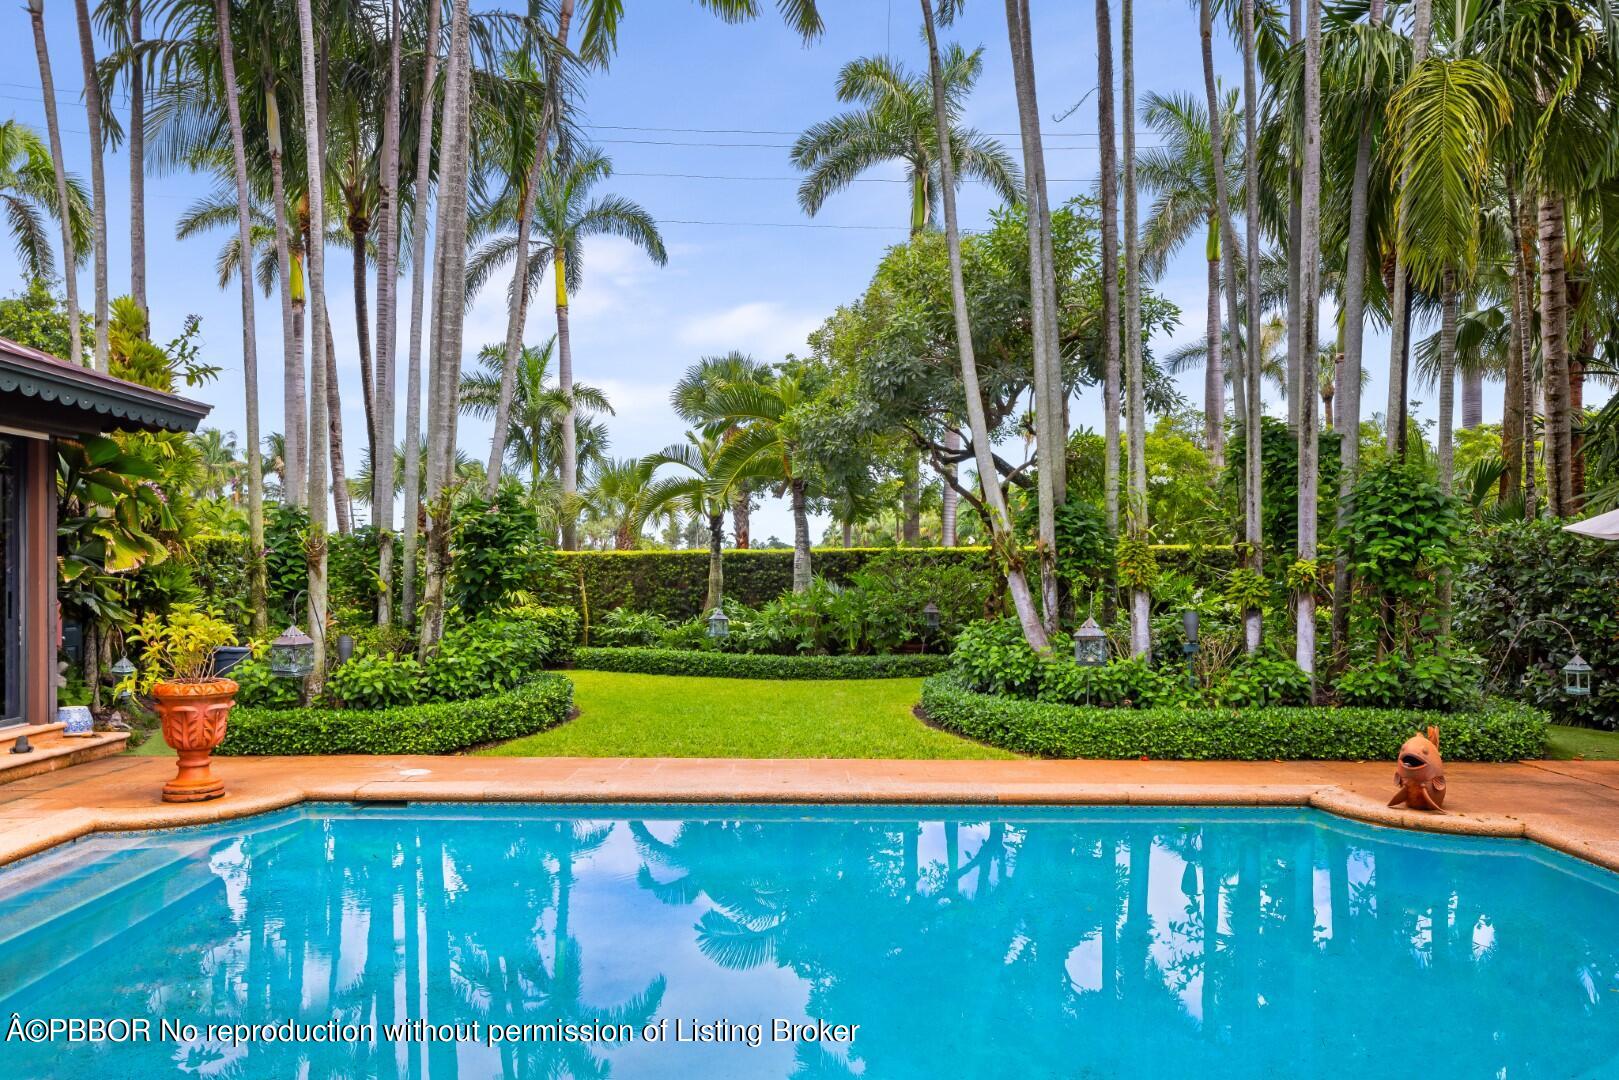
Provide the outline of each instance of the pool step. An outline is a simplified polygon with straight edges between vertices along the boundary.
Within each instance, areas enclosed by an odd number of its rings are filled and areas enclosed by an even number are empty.
[[[0,728],[0,784],[86,763],[122,752],[129,738],[129,732],[96,732],[90,736],[72,737],[62,735],[62,723]],[[9,752],[21,735],[26,735],[33,748],[30,753],[16,754]]]

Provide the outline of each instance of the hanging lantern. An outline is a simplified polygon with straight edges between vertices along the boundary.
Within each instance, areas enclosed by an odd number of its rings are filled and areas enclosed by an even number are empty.
[[[354,637],[350,634],[345,633],[338,636],[336,640],[336,651],[339,664],[347,663],[353,657],[356,643]]]
[[[289,625],[269,646],[270,669],[274,676],[286,678],[306,678],[314,669],[314,640],[294,625]]]
[[[936,632],[941,626],[941,613],[937,604],[930,600],[922,610],[923,622],[929,632]]]
[[[708,636],[716,640],[723,639],[728,636],[728,628],[729,620],[720,607],[716,606],[707,618]]]
[[[1094,667],[1105,665],[1108,659],[1108,645],[1106,635],[1092,617],[1088,617],[1082,625],[1077,628],[1073,636],[1075,662],[1083,666]]]
[[[1570,696],[1582,697],[1590,695],[1592,668],[1577,652],[1570,661],[1562,668],[1565,693]]]
[[[121,702],[128,700],[130,693],[128,687],[137,672],[137,668],[125,653],[111,666],[110,671],[115,678],[115,684],[118,688],[115,693],[115,700]]]

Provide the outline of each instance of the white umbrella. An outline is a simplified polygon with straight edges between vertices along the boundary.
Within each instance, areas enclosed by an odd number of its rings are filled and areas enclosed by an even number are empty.
[[[1583,521],[1572,523],[1562,527],[1567,531],[1608,541],[1619,541],[1619,508]]]

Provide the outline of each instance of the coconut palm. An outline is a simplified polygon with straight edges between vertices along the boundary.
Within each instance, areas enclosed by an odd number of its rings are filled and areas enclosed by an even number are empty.
[[[47,216],[63,221],[65,252],[82,251],[89,234],[89,210],[80,181],[64,173],[68,214],[64,217],[58,213],[62,202],[56,182],[55,158],[35,131],[13,119],[0,122],[0,202],[20,267],[28,277],[48,280],[54,276],[54,255],[44,220]],[[76,321],[72,328],[75,340],[79,330]],[[70,267],[66,278],[73,280]]]
[[[514,370],[504,443],[504,459],[528,472],[531,495],[539,495],[542,481],[559,473],[561,456],[561,423],[570,403],[550,380],[556,341],[555,336],[539,347],[524,347]],[[479,371],[462,374],[460,400],[462,411],[486,420],[495,419],[502,390],[504,351],[501,345],[488,345],[478,354]],[[604,461],[608,444],[606,428],[596,417],[614,411],[603,390],[575,383],[571,402],[580,421],[576,428],[578,457],[588,469]]]
[[[580,506],[588,520],[604,525],[612,532],[614,550],[632,550],[636,548],[643,526],[656,508],[649,506],[653,466],[644,460],[630,459],[604,459],[588,471],[589,480],[580,497]]]
[[[560,389],[565,398],[572,394],[574,374],[568,311],[570,292],[581,286],[583,273],[583,240],[595,236],[618,236],[641,248],[656,265],[666,265],[667,253],[653,217],[639,205],[621,196],[608,195],[592,198],[592,189],[612,175],[611,162],[597,150],[587,149],[575,156],[549,162],[541,175],[533,206],[530,272],[525,288],[532,291],[548,266],[552,269],[555,286]],[[518,234],[496,233],[467,262],[467,295],[474,294],[495,270],[517,254]],[[577,491],[576,419],[571,409],[564,415],[562,481],[564,503],[569,502]],[[563,542],[566,549],[574,546],[574,526],[564,518]]]
[[[1119,521],[1119,482],[1121,354],[1118,277],[1118,171],[1115,120],[1111,0],[1095,0],[1097,67],[1098,134],[1100,165],[1099,193],[1101,237],[1100,241],[1101,305],[1103,361],[1104,463],[1104,511],[1109,534],[1116,537]]]
[[[37,60],[40,72],[43,105],[46,117],[49,152],[48,158],[52,167],[56,207],[72,206],[74,181],[69,179],[63,154],[53,79],[43,18],[43,0],[27,0]],[[56,215],[62,230],[63,256],[63,276],[69,325],[71,360],[75,365],[84,361],[76,271],[88,243],[88,225],[83,236],[79,235],[74,213]]]
[[[1145,226],[1142,252],[1144,268],[1155,276],[1161,275],[1169,259],[1194,233],[1204,232],[1208,285],[1204,351],[1205,385],[1205,443],[1217,468],[1223,461],[1226,369],[1221,331],[1222,263],[1234,272],[1236,257],[1224,240],[1230,224],[1222,213],[1222,184],[1231,197],[1243,197],[1242,153],[1237,94],[1234,90],[1222,96],[1217,120],[1222,142],[1219,170],[1215,169],[1209,108],[1189,95],[1148,93],[1143,102],[1142,121],[1162,142],[1141,152],[1136,168],[1140,187],[1156,195]],[[1235,273],[1228,271],[1230,308],[1236,310]]]
[[[103,109],[100,80],[97,73],[94,36],[86,0],[74,0],[84,83],[83,95],[87,114],[91,162],[92,216],[91,242],[93,251],[95,368],[105,373],[109,367],[108,333],[109,312],[106,195],[103,164]]]
[[[1245,249],[1244,301],[1247,342],[1258,342],[1261,336],[1259,167],[1258,162],[1258,125],[1259,103],[1257,80],[1256,0],[1242,0],[1241,17],[1244,88],[1243,134],[1246,244]],[[1262,485],[1261,388],[1260,363],[1249,361],[1243,365],[1245,387],[1242,395],[1248,404],[1244,434],[1245,452],[1243,474],[1244,569],[1261,571],[1262,548],[1261,489]],[[1246,650],[1256,654],[1261,644],[1262,614],[1256,607],[1243,611]]]
[[[716,471],[724,445],[722,433],[695,433],[687,431],[685,444],[673,444],[642,459],[641,464],[653,472],[665,466],[672,466],[684,472],[675,475],[655,476],[642,504],[645,515],[667,509],[676,509],[706,522],[710,555],[707,588],[703,612],[710,612],[720,607],[723,599],[723,526],[727,505],[722,477]]]
[[[1320,208],[1322,171],[1321,68],[1321,0],[1305,0],[1303,156],[1300,198],[1302,264],[1300,270],[1301,321],[1303,341],[1315,342],[1320,294]],[[1299,373],[1298,473],[1298,526],[1297,557],[1299,564],[1313,568],[1317,555],[1317,496],[1319,487],[1316,357],[1302,359]],[[1316,591],[1312,572],[1305,586],[1296,591],[1296,663],[1314,680],[1316,653]]]
[[[725,417],[715,414],[711,399],[714,392],[729,383],[767,383],[771,377],[770,367],[737,350],[723,355],[705,357],[686,370],[671,393],[671,401],[677,414],[689,423],[701,425],[705,434],[735,435],[736,430]],[[732,509],[733,541],[738,549],[748,549],[751,539],[750,525],[753,492],[743,483],[734,494]]]
[[[1122,88],[1124,100],[1122,129],[1124,273],[1123,342],[1125,353],[1124,379],[1127,398],[1127,519],[1129,539],[1134,543],[1146,543],[1148,531],[1145,455],[1145,403],[1141,329],[1141,257],[1137,210],[1136,98],[1135,93],[1133,0],[1122,0],[1121,13]],[[1139,658],[1151,654],[1150,614],[1150,593],[1139,584],[1129,590],[1131,653]]]

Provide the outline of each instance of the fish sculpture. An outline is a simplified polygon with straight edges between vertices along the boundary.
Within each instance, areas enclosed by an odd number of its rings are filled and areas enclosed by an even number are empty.
[[[1404,804],[1413,809],[1445,813],[1443,808],[1446,792],[1444,768],[1438,745],[1439,732],[1437,727],[1429,726],[1426,735],[1414,735],[1403,744],[1397,756],[1395,779],[1398,789],[1388,805],[1392,807]]]

